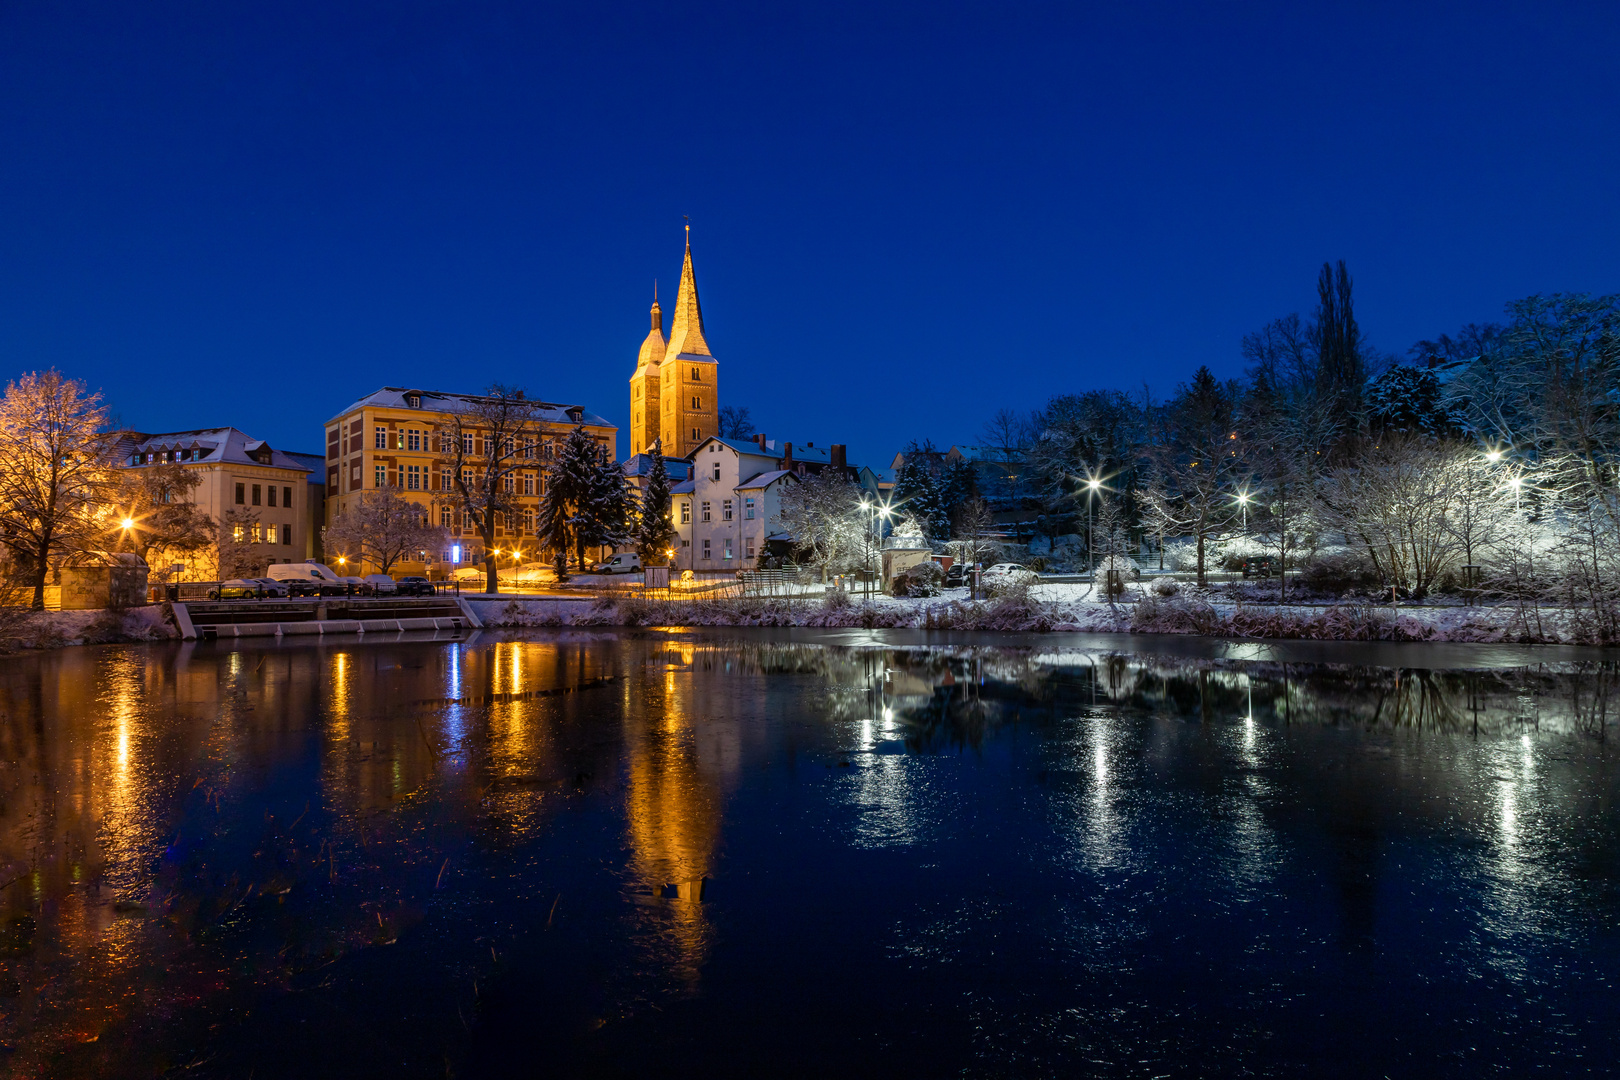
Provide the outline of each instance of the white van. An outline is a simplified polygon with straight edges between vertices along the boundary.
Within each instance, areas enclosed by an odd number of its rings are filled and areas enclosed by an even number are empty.
[[[631,552],[613,554],[607,559],[592,566],[591,572],[601,574],[628,573],[638,573],[642,571],[642,565],[639,553]]]
[[[289,564],[272,564],[268,568],[265,576],[280,582],[304,584],[302,591],[294,584],[293,596],[301,591],[306,595],[342,594],[348,591],[346,579],[338,576],[328,567],[319,563],[306,562]]]

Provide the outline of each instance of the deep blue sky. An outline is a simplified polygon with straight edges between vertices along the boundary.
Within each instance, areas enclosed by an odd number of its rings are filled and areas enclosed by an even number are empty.
[[[901,6],[416,4],[0,3],[0,375],[54,365],[103,389],[126,424],[151,430],[232,424],[286,448],[320,451],[322,420],[383,383],[475,390],[499,379],[627,421],[627,386],[656,276],[668,290],[679,275],[682,215],[690,215],[710,343],[721,361],[722,403],[746,404],[773,437],[850,444],[852,458],[882,463],[910,437],[970,442],[998,406],[1034,407],[1055,393],[1147,382],[1162,396],[1200,364],[1237,375],[1239,337],[1275,315],[1309,309],[1322,260],[1349,260],[1363,328],[1385,350],[1499,314],[1504,300],[1544,290],[1620,291],[1620,5],[1302,4]]]

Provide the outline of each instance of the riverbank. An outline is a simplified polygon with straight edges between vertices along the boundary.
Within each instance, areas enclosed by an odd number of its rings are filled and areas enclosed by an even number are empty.
[[[720,626],[1181,634],[1260,639],[1372,641],[1433,641],[1544,644],[1609,644],[1586,617],[1569,609],[1513,605],[1479,606],[1396,606],[1364,602],[1306,605],[1266,604],[1213,599],[1196,593],[1169,598],[1145,597],[1115,602],[1072,596],[1050,599],[1034,591],[978,602],[959,596],[912,599],[881,596],[857,600],[838,593],[817,599],[739,598],[690,599],[607,596],[595,599],[466,598],[485,627],[627,626]]]
[[[1359,601],[1283,605],[1189,592],[1171,598],[1134,597],[1112,602],[1093,598],[1081,589],[1040,588],[989,600],[970,600],[964,594],[925,598],[872,597],[859,600],[840,593],[801,599],[731,597],[651,598],[637,595],[492,597],[462,594],[482,624],[491,628],[657,626],[961,630],[965,631],[1177,634],[1264,640],[1496,643],[1610,645],[1587,613],[1556,607],[1509,604],[1486,606],[1396,606]],[[0,651],[50,649],[74,645],[145,642],[178,638],[180,633],[166,604],[120,611],[13,612],[0,628]]]

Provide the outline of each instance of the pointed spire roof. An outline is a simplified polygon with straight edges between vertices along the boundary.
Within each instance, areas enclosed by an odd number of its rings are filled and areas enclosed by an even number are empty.
[[[666,344],[662,331],[662,312],[656,297],[657,289],[655,281],[655,294],[650,313],[651,328],[640,349],[637,365],[637,374],[650,365],[656,366],[662,363],[666,350]]]
[[[686,247],[678,294],[673,311],[670,337],[665,355],[690,354],[704,356],[712,355],[706,342],[690,247],[690,223],[686,227]]]

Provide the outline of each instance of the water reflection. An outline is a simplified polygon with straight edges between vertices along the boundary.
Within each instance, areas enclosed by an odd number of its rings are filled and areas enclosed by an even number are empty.
[[[1130,1022],[1079,1038],[1062,1019],[1097,1007],[1075,989],[1105,972],[1145,1018],[1160,1014],[1148,971],[1212,1016],[1227,1006],[1186,970],[1187,935],[1258,1003],[1340,994],[1304,974],[1344,963],[1425,964],[1411,984],[1533,986],[1548,1014],[1575,1011],[1561,985],[1601,1006],[1616,957],[1585,930],[1616,915],[1616,776],[1606,732],[1617,667],[1606,662],[1469,670],[1369,668],[978,646],[842,646],[665,632],[632,639],[578,632],[539,637],[86,649],[13,659],[0,670],[0,1034],[18,1074],[153,1075],[200,1060],[194,1075],[245,1075],[246,1050],[210,1031],[266,1009],[252,1001],[317,1002],[329,1018],[390,991],[412,1002],[385,1037],[424,1076],[502,1036],[490,986],[519,998],[555,977],[549,1008],[584,1032],[626,1031],[615,1047],[656,1046],[664,1012],[712,1001],[714,1023],[784,1024],[753,1012],[736,987],[799,977],[859,998],[895,994],[972,1034],[938,1072],[975,1060],[1012,1071],[1033,1044],[1053,1068],[1129,1050]],[[1300,1065],[1257,1021],[1225,1036],[1252,1058]],[[1029,995],[983,999],[1002,976],[1012,956]],[[252,1052],[300,1060],[268,1021]],[[335,1034],[308,1052],[349,1054]]]

